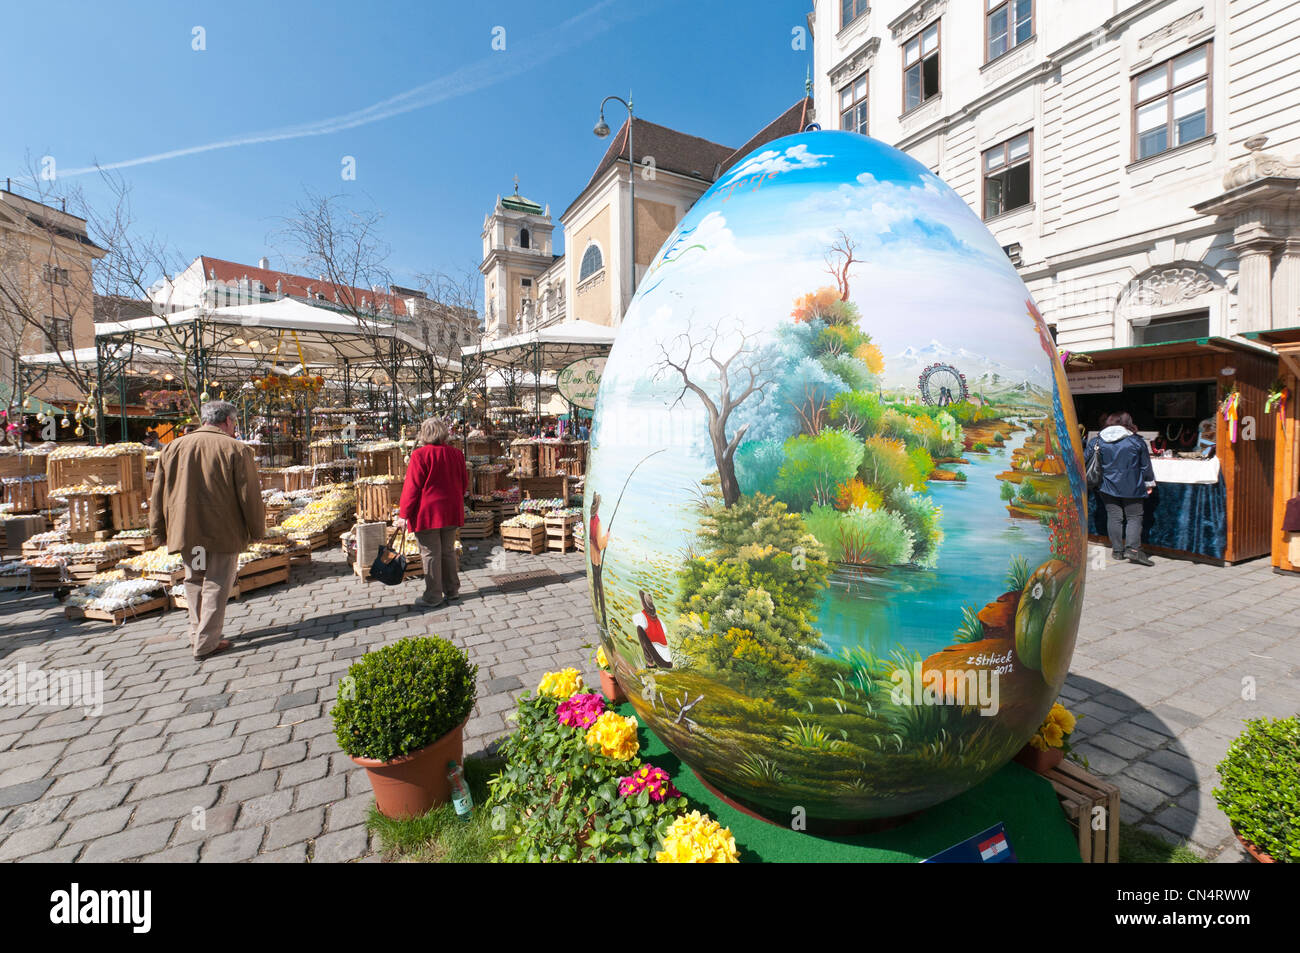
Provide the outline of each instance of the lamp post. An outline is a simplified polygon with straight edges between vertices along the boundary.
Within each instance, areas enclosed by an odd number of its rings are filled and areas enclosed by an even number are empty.
[[[604,118],[604,106],[612,100],[618,102],[626,108],[628,113],[629,178],[631,241],[631,278],[629,299],[636,289],[636,244],[635,221],[635,155],[633,147],[634,117],[632,103],[612,95],[605,97],[601,104],[598,121],[593,130],[597,137],[603,139],[609,135],[610,129]]]

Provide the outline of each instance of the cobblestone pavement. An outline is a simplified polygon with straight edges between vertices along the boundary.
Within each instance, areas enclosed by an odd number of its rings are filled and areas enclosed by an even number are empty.
[[[147,617],[114,629],[105,623],[66,621],[48,593],[0,593],[0,668],[103,670],[105,707],[98,717],[76,709],[0,706],[0,861],[342,861],[378,859],[364,825],[371,798],[367,778],[335,745],[328,714],[340,675],[364,652],[411,634],[438,633],[465,647],[479,667],[480,698],[466,728],[466,752],[474,752],[504,732],[506,711],[545,671],[576,664],[593,676],[583,645],[593,641],[582,555],[505,555],[488,568],[486,546],[467,553],[460,605],[436,612],[408,612],[420,581],[392,589],[357,581],[336,549],[294,572],[292,581],[229,604],[226,626],[236,648],[197,665],[188,652],[183,611]],[[1300,708],[1300,580],[1273,574],[1263,560],[1227,569],[1159,559],[1154,569],[1110,562],[1107,551],[1091,547],[1091,568],[1079,645],[1064,696],[1082,718],[1076,737],[1094,772],[1120,784],[1125,821],[1192,843],[1200,853],[1238,860],[1226,821],[1213,803],[1214,767],[1245,716],[1293,714]],[[491,576],[540,569],[556,574],[525,589],[504,591]],[[1245,678],[1255,679],[1255,700],[1242,699]]]

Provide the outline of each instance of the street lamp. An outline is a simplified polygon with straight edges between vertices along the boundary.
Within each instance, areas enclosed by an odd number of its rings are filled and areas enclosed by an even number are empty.
[[[612,100],[618,102],[626,108],[628,113],[629,144],[629,173],[631,244],[631,294],[636,292],[636,243],[635,220],[635,155],[633,147],[633,135],[634,117],[632,103],[613,95],[605,97],[601,104],[598,121],[592,131],[598,138],[605,139],[610,133],[610,128],[604,118],[604,106]]]

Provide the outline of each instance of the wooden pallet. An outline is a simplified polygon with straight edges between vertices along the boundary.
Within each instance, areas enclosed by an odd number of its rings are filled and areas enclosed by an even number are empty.
[[[87,562],[69,563],[66,568],[69,578],[76,582],[82,582],[99,573],[107,571],[115,567],[119,561],[119,557],[114,557]]]
[[[44,590],[55,589],[71,585],[64,577],[61,569],[56,568],[30,567],[29,588],[36,590]]]
[[[1119,863],[1119,842],[1120,792],[1118,787],[1100,780],[1072,762],[1064,761],[1044,775],[1055,789],[1067,818],[1075,831],[1082,860],[1086,863]]]
[[[149,524],[144,490],[122,492],[109,497],[112,525],[117,531],[146,528]]]
[[[132,619],[158,611],[166,611],[169,606],[170,597],[163,595],[125,608],[111,611],[101,610],[89,607],[66,607],[65,612],[66,618],[73,620],[90,619],[110,622],[116,627]]]
[[[29,588],[30,580],[28,574],[23,573],[19,574],[12,574],[0,575],[0,589],[25,589]]]
[[[272,569],[248,575],[240,575],[237,584],[241,593],[248,593],[269,586],[288,582],[291,573],[287,561],[283,568]]]

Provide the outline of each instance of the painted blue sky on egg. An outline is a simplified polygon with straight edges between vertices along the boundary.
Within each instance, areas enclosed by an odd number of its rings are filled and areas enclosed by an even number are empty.
[[[644,373],[648,356],[660,353],[660,343],[690,322],[768,332],[787,322],[796,297],[835,283],[825,265],[827,252],[842,230],[854,242],[857,261],[849,272],[851,299],[860,309],[862,330],[870,334],[886,358],[882,382],[891,388],[914,385],[916,371],[891,358],[930,347],[941,360],[950,353],[982,367],[978,357],[1040,386],[1051,387],[1052,364],[1026,311],[1027,289],[984,224],[955,192],[921,164],[876,140],[845,132],[814,132],[779,139],[760,149],[723,175],[686,215],[652,262],[622,327],[601,388],[633,401],[662,402],[666,391]]]

